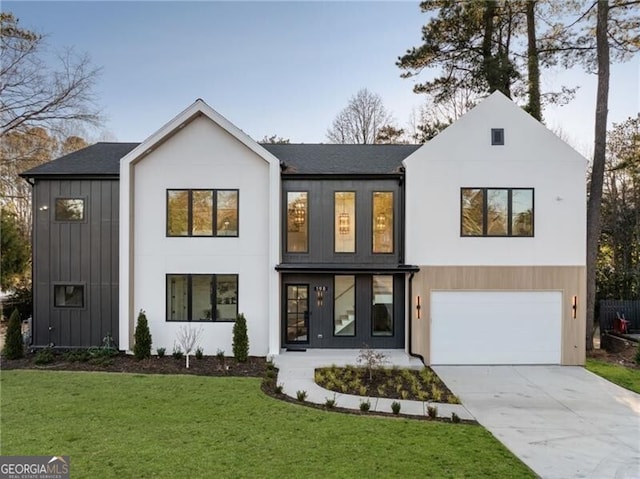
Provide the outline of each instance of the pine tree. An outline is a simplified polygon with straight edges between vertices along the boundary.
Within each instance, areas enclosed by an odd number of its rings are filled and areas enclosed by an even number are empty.
[[[246,320],[242,313],[237,316],[237,318],[233,328],[233,342],[232,347],[234,355],[237,361],[242,362],[246,362],[248,358],[249,348],[249,343]]]
[[[22,333],[20,315],[17,309],[14,309],[10,317],[7,331],[6,340],[3,350],[4,356],[8,359],[18,359],[24,357],[24,350]]]
[[[140,310],[134,335],[134,354],[136,358],[140,360],[150,358],[151,354],[152,338],[148,325],[146,315],[144,310]]]

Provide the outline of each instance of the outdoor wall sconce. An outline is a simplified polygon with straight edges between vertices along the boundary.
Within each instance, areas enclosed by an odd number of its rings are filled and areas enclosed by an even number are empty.
[[[323,306],[324,292],[326,292],[328,288],[325,286],[317,286],[315,287],[317,304],[318,308]]]
[[[48,210],[48,206],[46,205],[42,205],[44,206],[39,207],[39,211],[46,211]]]
[[[419,295],[416,298],[416,317],[417,319],[421,319],[421,299]]]
[[[575,319],[576,319],[577,315],[577,296],[574,295],[572,299],[572,318]]]

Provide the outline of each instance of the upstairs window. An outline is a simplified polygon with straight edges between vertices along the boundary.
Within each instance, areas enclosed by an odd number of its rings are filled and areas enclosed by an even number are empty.
[[[533,237],[534,215],[534,190],[530,188],[461,188],[461,236],[506,237]]]
[[[287,252],[292,253],[308,253],[308,192],[287,192]]]
[[[372,249],[373,253],[393,253],[394,217],[393,218],[394,204],[393,192],[374,192],[372,206],[372,220],[373,242]]]
[[[56,198],[55,203],[55,221],[66,222],[80,222],[84,221],[85,215],[84,211],[85,201],[83,198]]]
[[[222,237],[226,236],[233,237],[238,237],[238,190],[178,189],[167,190],[167,236],[174,237]]]
[[[337,253],[354,253],[356,249],[356,235],[355,231],[356,225],[356,192],[334,192],[334,251]]]

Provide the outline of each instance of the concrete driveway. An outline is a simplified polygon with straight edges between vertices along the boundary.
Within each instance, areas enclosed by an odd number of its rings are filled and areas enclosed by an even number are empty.
[[[640,396],[610,383],[580,367],[556,366],[433,366],[436,373],[459,398],[471,414],[499,440],[542,478],[640,479]]]

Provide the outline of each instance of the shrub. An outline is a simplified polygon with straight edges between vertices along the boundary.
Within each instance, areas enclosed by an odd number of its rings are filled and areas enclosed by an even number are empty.
[[[275,388],[275,393],[278,394],[282,394],[283,392],[283,384],[277,384]]]
[[[173,358],[179,360],[184,358],[184,354],[180,347],[174,344],[172,355]]]
[[[363,412],[367,412],[370,410],[371,406],[371,404],[369,400],[365,400],[367,401],[361,401],[359,405],[360,411]]]
[[[435,406],[428,406],[427,409],[427,413],[428,417],[433,419],[437,418],[438,412],[438,408]]]
[[[134,356],[139,360],[150,358],[151,354],[152,337],[148,325],[146,315],[144,310],[140,310],[134,335]]]
[[[224,362],[225,358],[225,351],[220,349],[217,349],[216,355],[217,359],[223,362]]]
[[[393,414],[398,415],[400,411],[401,407],[401,406],[400,402],[396,401],[393,401],[391,405],[391,409],[393,413]]]
[[[453,423],[460,423],[460,417],[454,412],[452,412],[451,417],[452,424]]]
[[[307,397],[307,392],[303,390],[298,390],[296,393],[297,400],[304,403]]]
[[[162,347],[161,348],[157,348],[156,353],[157,351],[157,356],[160,358],[164,357],[166,352],[166,348]]]
[[[335,393],[333,398],[326,398],[325,403],[325,407],[328,409],[332,409],[336,407],[336,402]]]
[[[239,313],[233,327],[233,340],[232,347],[234,356],[238,362],[246,362],[248,358],[249,348],[249,343],[246,320],[243,313]]]
[[[636,364],[640,365],[640,341],[638,344],[638,348],[636,353],[635,360]]]
[[[6,335],[5,344],[3,350],[4,356],[8,359],[19,359],[24,357],[24,347],[21,326],[20,314],[18,310],[14,309],[10,317]]]
[[[198,347],[195,351],[195,358],[199,360],[203,359],[204,355],[203,353],[203,349],[200,347]]]
[[[192,328],[191,325],[185,325],[180,327],[177,333],[177,343],[181,349],[186,357],[186,368],[189,368],[189,357],[198,343],[199,339],[203,332],[202,328],[196,329]]]
[[[40,350],[36,354],[34,361],[35,364],[40,365],[48,364],[53,362],[55,358],[52,348],[45,348]]]

